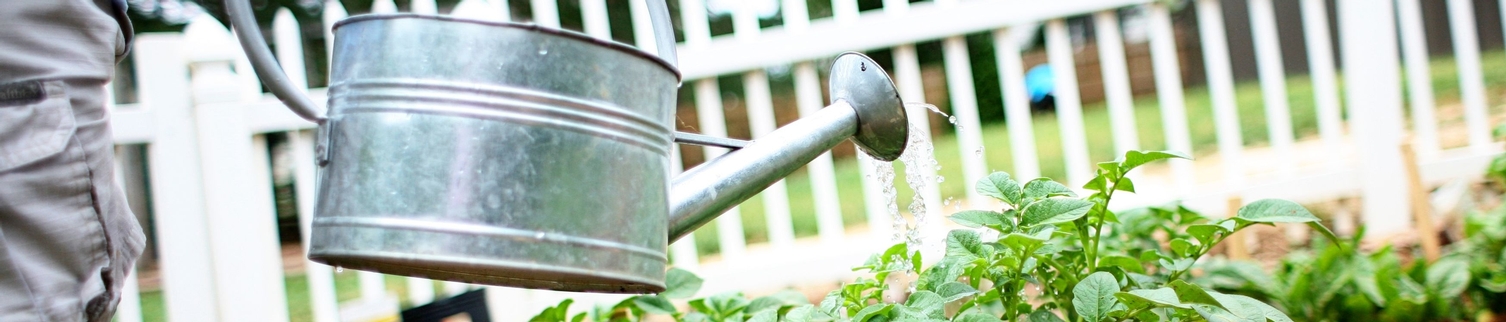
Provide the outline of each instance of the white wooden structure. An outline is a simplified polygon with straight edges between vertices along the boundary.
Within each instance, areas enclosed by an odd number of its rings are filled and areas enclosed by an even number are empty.
[[[915,43],[941,40],[950,108],[958,117],[957,139],[963,147],[1003,145],[982,136],[978,109],[1006,110],[1014,169],[1001,169],[1028,178],[1040,173],[1023,76],[1019,41],[1010,28],[1044,25],[1049,60],[1057,69],[1057,108],[1068,176],[1057,179],[1079,185],[1091,175],[1088,144],[1112,144],[1118,152],[1141,146],[1135,128],[1117,9],[1144,7],[1166,145],[1174,150],[1191,151],[1182,72],[1168,7],[1153,0],[1085,0],[1063,1],[987,0],[883,1],[882,10],[860,11],[856,0],[832,0],[833,17],[811,20],[804,0],[780,0],[783,25],[762,28],[751,4],[733,11],[733,33],[712,37],[703,0],[681,0],[677,6],[685,37],[678,47],[686,91],[693,93],[701,133],[726,135],[719,76],[741,75],[750,128],[755,139],[777,127],[766,67],[792,67],[798,111],[803,115],[825,105],[814,61],[847,51],[892,48],[894,62],[888,65],[905,101],[926,101]],[[1314,90],[1320,138],[1329,165],[1312,169],[1298,165],[1296,158],[1268,157],[1276,175],[1252,176],[1241,134],[1219,0],[1194,0],[1186,10],[1195,10],[1218,139],[1217,178],[1195,178],[1199,161],[1172,161],[1164,183],[1172,189],[1133,196],[1123,206],[1180,200],[1212,214],[1222,213],[1223,199],[1232,196],[1318,201],[1344,196],[1362,196],[1364,220],[1372,234],[1403,230],[1411,226],[1398,146],[1408,136],[1420,150],[1423,180],[1430,183],[1480,176],[1487,161],[1502,150],[1489,134],[1488,100],[1482,78],[1470,0],[1448,0],[1453,39],[1459,69],[1468,146],[1441,150],[1417,0],[1340,0],[1338,8],[1327,8],[1322,0],[1249,0],[1261,88],[1266,98],[1271,151],[1284,155],[1296,151],[1273,13],[1272,1],[1300,1]],[[167,317],[175,321],[283,321],[288,313],[272,212],[266,133],[288,132],[297,161],[295,175],[300,214],[311,214],[313,201],[312,124],[298,118],[260,88],[229,32],[209,18],[198,18],[181,34],[140,34],[134,47],[139,102],[114,106],[113,123],[117,145],[147,145],[153,213]],[[696,271],[708,280],[701,296],[727,290],[766,289],[804,283],[831,283],[852,277],[849,268],[889,242],[889,220],[878,192],[883,181],[837,182],[829,153],[807,167],[816,204],[819,239],[796,240],[784,183],[773,185],[762,198],[769,225],[767,245],[746,245],[737,209],[717,220],[719,238],[722,252],[715,260],[700,260],[691,241],[670,245],[675,265]],[[1074,45],[1064,19],[1090,15],[1100,35],[1097,39],[1114,138],[1086,138],[1073,66]],[[1004,106],[978,106],[964,34],[992,32]],[[495,321],[519,321],[566,296],[607,301],[621,297],[488,287]],[[629,10],[638,47],[653,51],[645,4],[636,0],[622,8],[608,7],[606,0],[580,0],[585,34],[609,39],[608,11]],[[340,320],[331,268],[309,262],[307,273],[315,322]],[[273,25],[278,54],[294,81],[304,80],[302,50],[293,16],[284,10]],[[508,19],[506,0],[466,0],[453,12],[474,17]],[[948,184],[969,184],[987,174],[988,166],[967,147],[961,155],[942,155],[937,158],[963,158],[963,177],[947,180]],[[529,0],[535,24],[560,26],[554,0]],[[840,214],[842,203],[864,203],[868,229],[848,230]],[[361,273],[361,298],[379,300],[387,296],[380,274]],[[119,321],[140,321],[140,303],[133,288],[121,303]],[[437,297],[427,280],[410,279],[409,297],[422,304]],[[346,12],[332,0],[324,16],[326,29]],[[436,13],[434,0],[413,0],[413,12]],[[1344,64],[1338,67],[1329,37],[1339,37]],[[1403,103],[1400,66],[1405,67],[1411,100]],[[862,190],[864,199],[838,199],[837,190]],[[1326,10],[1337,10],[1338,30],[1328,31]],[[911,121],[923,124],[933,115],[915,107]],[[933,186],[923,193],[940,210],[940,192]],[[988,201],[971,192],[959,197],[981,207]],[[390,0],[377,0],[374,11],[397,10]],[[323,102],[324,88],[309,88],[316,102]],[[1342,100],[1336,75],[1347,71]],[[471,287],[451,284],[451,292]]]

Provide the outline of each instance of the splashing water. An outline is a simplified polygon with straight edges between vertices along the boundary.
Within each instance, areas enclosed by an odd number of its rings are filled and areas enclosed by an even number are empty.
[[[906,171],[906,183],[914,192],[911,203],[908,208],[915,220],[914,225],[908,231],[906,235],[906,241],[912,249],[918,249],[924,245],[920,227],[926,227],[928,223],[928,211],[925,201],[924,192],[930,183],[937,180],[930,177],[935,175],[924,171]],[[922,133],[927,130],[924,126],[911,123],[909,142],[907,148],[900,158],[905,165],[906,169],[925,169],[939,167],[933,156],[934,148],[931,143]]]
[[[892,163],[878,160],[873,158],[865,153],[858,153],[858,157],[866,163],[871,164],[875,170],[870,176],[878,182],[881,187],[883,187],[882,191],[886,205],[886,210],[891,219],[891,232],[893,232],[892,240],[896,242],[901,241],[907,228],[906,222],[900,213],[897,203],[897,189],[893,184],[896,175]]]

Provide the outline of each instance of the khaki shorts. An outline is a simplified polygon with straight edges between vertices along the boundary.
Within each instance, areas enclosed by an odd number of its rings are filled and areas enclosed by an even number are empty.
[[[120,290],[142,249],[144,237],[115,180],[112,142],[105,87],[112,76],[115,62],[128,46],[129,28],[114,17],[124,8],[108,0],[6,0],[0,9],[0,321],[109,321],[120,296]]]

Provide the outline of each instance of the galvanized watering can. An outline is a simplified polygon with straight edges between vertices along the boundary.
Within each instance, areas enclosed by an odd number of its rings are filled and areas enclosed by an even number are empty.
[[[319,124],[316,156],[319,167],[309,259],[340,267],[463,282],[572,291],[644,293],[663,291],[667,245],[755,194],[850,137],[866,153],[885,162],[897,158],[905,148],[908,126],[901,102],[887,73],[865,55],[849,53],[838,56],[830,72],[831,105],[751,143],[673,132],[679,74],[675,67],[673,37],[664,0],[649,0],[660,57],[614,42],[594,39],[578,33],[532,25],[413,14],[354,15],[336,24],[326,115],[290,83],[272,59],[245,0],[226,1],[232,24],[257,72],[268,88],[298,115]],[[670,154],[674,141],[727,146],[738,149],[670,179]]]

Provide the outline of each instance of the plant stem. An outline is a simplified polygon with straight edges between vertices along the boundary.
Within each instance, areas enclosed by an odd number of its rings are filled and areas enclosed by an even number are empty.
[[[1150,308],[1148,307],[1143,307],[1132,311],[1128,314],[1126,314],[1126,317],[1118,320],[1119,321],[1134,320],[1137,315]]]

